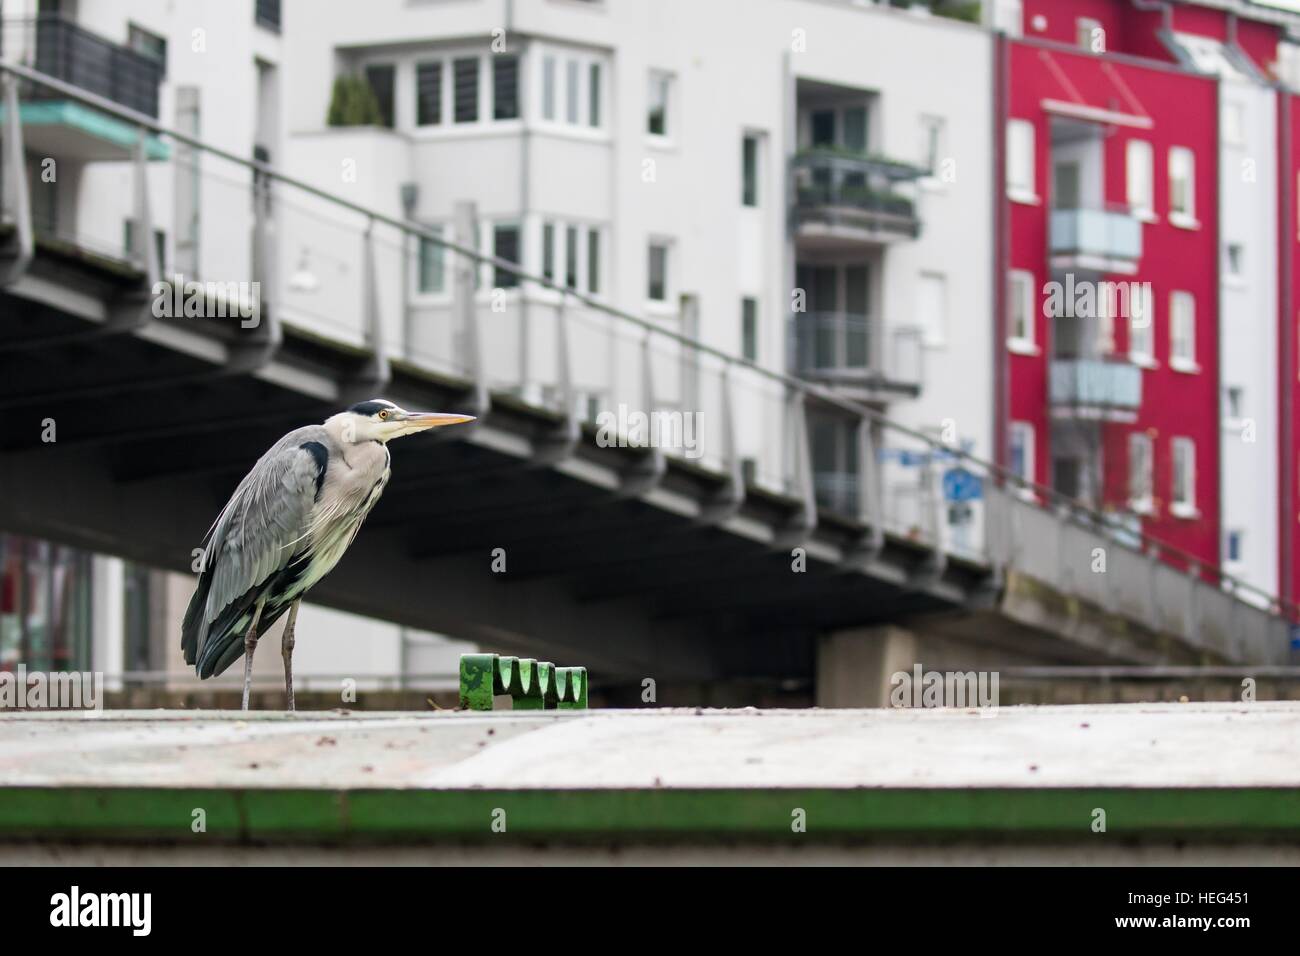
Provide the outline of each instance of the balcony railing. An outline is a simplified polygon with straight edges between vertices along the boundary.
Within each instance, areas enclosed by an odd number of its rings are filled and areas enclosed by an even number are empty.
[[[1050,396],[1054,406],[1101,410],[1132,411],[1140,407],[1142,399],[1142,371],[1139,367],[1123,362],[1092,359],[1058,359],[1052,361],[1050,373]]]
[[[156,60],[100,36],[56,15],[40,15],[35,18],[4,19],[0,33],[0,56],[73,85],[152,118],[159,117],[158,98],[163,69]],[[28,95],[34,99],[50,97],[46,91],[35,89]]]
[[[843,312],[809,312],[796,314],[791,321],[792,350],[795,371],[800,374],[820,376],[869,371],[870,367],[871,343],[871,319],[868,315]]]
[[[1125,210],[1081,209],[1057,209],[1052,212],[1050,226],[1050,242],[1052,255],[1091,257],[1099,259],[1133,262],[1141,258],[1143,249],[1142,223]]]
[[[927,171],[894,160],[832,151],[816,150],[799,154],[793,161],[791,170],[795,185],[795,218],[798,225],[812,224],[853,229],[905,238],[915,238],[921,229],[912,199],[891,190],[892,183],[920,178]]]

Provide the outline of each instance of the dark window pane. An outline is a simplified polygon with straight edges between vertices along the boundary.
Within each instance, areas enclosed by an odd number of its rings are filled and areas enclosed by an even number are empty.
[[[497,54],[493,58],[493,82],[494,96],[493,113],[494,119],[500,120],[515,119],[519,117],[519,101],[518,88],[519,60],[516,55]]]
[[[577,288],[578,253],[578,231],[576,227],[566,227],[566,260],[565,285],[570,288]]]
[[[599,245],[600,233],[595,229],[589,229],[588,236],[587,289],[592,294],[598,293],[600,288],[599,278],[600,268]]]
[[[520,263],[520,235],[519,228],[515,226],[497,226],[494,230],[494,257],[516,264]],[[499,267],[494,267],[494,286],[498,288],[513,288],[519,284],[518,274]]]
[[[552,281],[555,277],[555,228],[552,223],[544,223],[543,228],[543,276]]]
[[[419,292],[424,293],[441,293],[444,289],[444,251],[442,246],[422,236],[419,240],[419,255],[418,272]]]
[[[649,248],[648,291],[648,297],[653,301],[667,301],[667,247],[657,244],[652,244]]]
[[[835,113],[831,110],[817,110],[811,114],[811,145],[814,147],[831,146],[835,145]]]
[[[600,116],[601,102],[600,96],[601,72],[600,64],[591,63],[589,73],[589,126],[598,128],[601,124]]]
[[[742,204],[749,207],[758,206],[758,182],[758,142],[755,136],[746,136],[743,140],[742,173],[743,178],[742,197]]]
[[[866,112],[864,107],[856,107],[845,110],[844,119],[844,146],[848,149],[855,152],[866,152]]]
[[[668,77],[658,74],[651,74],[649,84],[647,123],[647,132],[654,135],[667,135]]]
[[[749,361],[757,361],[757,299],[747,297],[742,300],[742,356]]]
[[[478,121],[479,111],[479,93],[478,89],[479,57],[471,57],[453,60],[454,86],[454,122],[459,123],[471,123]]]
[[[578,124],[579,100],[579,85],[580,65],[578,60],[567,60],[566,69],[566,116],[567,122],[574,125]]]
[[[435,62],[417,65],[417,124],[422,126],[440,124],[442,120],[442,62]]]
[[[366,79],[374,94],[379,107],[382,125],[390,128],[394,126],[394,81],[395,71],[393,65],[372,65],[365,68]]]

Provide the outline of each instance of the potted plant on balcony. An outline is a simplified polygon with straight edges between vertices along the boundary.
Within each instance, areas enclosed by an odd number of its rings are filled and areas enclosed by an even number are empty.
[[[334,127],[347,126],[383,125],[382,113],[377,97],[367,81],[359,76],[345,74],[336,77],[327,114],[327,125]]]

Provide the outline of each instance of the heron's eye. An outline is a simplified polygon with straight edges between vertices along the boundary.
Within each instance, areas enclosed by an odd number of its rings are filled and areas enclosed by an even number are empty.
[[[381,410],[378,414],[378,417],[382,420],[386,420],[389,416],[389,411],[385,410]]]

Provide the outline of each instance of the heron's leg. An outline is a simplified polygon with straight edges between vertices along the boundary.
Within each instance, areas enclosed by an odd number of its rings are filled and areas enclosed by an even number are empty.
[[[254,653],[258,639],[257,631],[265,599],[263,596],[257,603],[251,624],[245,638],[245,664],[243,696],[241,709],[245,711],[249,710],[249,702],[252,678],[252,667]]]
[[[295,710],[295,704],[292,673],[292,656],[295,643],[295,636],[294,632],[300,600],[295,600],[291,606],[283,633],[282,642],[287,700],[287,708],[290,712]]]

